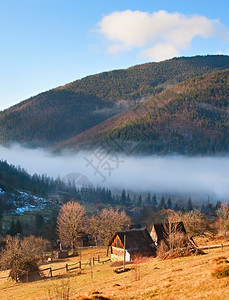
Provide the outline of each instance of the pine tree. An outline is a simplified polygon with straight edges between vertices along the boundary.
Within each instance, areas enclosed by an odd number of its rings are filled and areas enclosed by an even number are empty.
[[[142,206],[142,196],[140,195],[138,199],[137,206],[140,207]]]
[[[15,230],[16,234],[22,234],[22,228],[20,220],[17,220],[15,227]]]
[[[216,211],[221,208],[221,201],[217,201],[216,205],[215,206],[215,211]]]
[[[162,209],[166,209],[166,205],[165,200],[163,195],[162,197],[159,204],[159,209],[161,210]]]
[[[174,207],[174,211],[179,211],[180,209],[180,207],[178,203],[176,202]]]
[[[158,205],[157,200],[156,194],[154,194],[152,198],[152,204],[153,206],[157,206]]]
[[[187,209],[188,211],[192,211],[193,209],[193,207],[191,198],[188,199],[188,204]]]
[[[16,231],[16,226],[13,218],[11,221],[9,232],[9,233],[11,236],[15,236],[17,232]]]
[[[201,213],[205,213],[206,212],[206,208],[204,204],[204,202],[201,207]]]
[[[146,203],[149,205],[151,202],[151,196],[150,192],[149,192],[146,198]]]
[[[167,209],[171,209],[172,207],[172,203],[170,199],[170,197],[167,202]]]
[[[120,201],[123,206],[126,205],[126,193],[124,189],[123,188]]]
[[[44,223],[44,219],[42,215],[41,214],[37,214],[35,217],[35,221],[37,229],[39,229],[39,231],[42,227]]]
[[[130,193],[128,193],[126,201],[126,204],[127,206],[131,204],[131,200],[129,194]]]

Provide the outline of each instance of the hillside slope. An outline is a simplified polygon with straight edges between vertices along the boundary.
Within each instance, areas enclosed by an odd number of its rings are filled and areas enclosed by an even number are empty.
[[[92,270],[88,264],[81,270],[77,269],[66,273],[65,269],[66,263],[70,266],[78,263],[79,257],[73,257],[41,266],[41,270],[50,267],[54,270],[58,268],[58,271],[53,271],[52,278],[26,283],[15,283],[7,279],[9,271],[0,271],[0,288],[2,299],[20,300],[49,299],[60,299],[64,293],[71,299],[81,300],[86,299],[135,300],[156,299],[180,300],[193,299],[225,300],[228,299],[228,277],[218,279],[211,274],[214,270],[222,266],[218,264],[220,258],[229,256],[229,248],[226,247],[217,249],[206,250],[204,255],[193,256],[173,259],[161,260],[157,258],[140,258],[132,264],[126,266],[130,271],[119,274],[114,273],[118,266],[114,266],[110,263],[98,263],[95,259],[95,263]],[[101,261],[107,260],[106,249],[102,248],[98,249],[83,249],[82,254],[83,265],[87,263],[91,257],[100,257]],[[43,273],[48,277],[48,269]],[[223,242],[215,240],[215,243]]]
[[[112,144],[113,149],[128,153],[154,153],[169,154],[173,153],[188,154],[201,154],[224,153],[229,152],[229,69],[204,75],[178,84],[136,106],[135,108],[115,116],[75,137],[63,143],[58,145],[58,149],[62,148],[89,149],[98,144],[108,145]]]
[[[4,144],[11,142],[18,142],[34,146],[50,146],[56,143],[61,142],[75,136],[115,115],[132,107],[143,100],[151,96],[159,93],[171,86],[181,81],[214,71],[229,68],[229,56],[217,55],[215,56],[201,56],[186,58],[176,58],[158,63],[150,63],[129,68],[125,70],[117,70],[87,77],[69,84],[40,94],[22,102],[0,113],[0,142]]]

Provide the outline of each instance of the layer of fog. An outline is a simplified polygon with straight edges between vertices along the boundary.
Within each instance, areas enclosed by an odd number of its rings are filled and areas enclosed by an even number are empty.
[[[41,149],[32,149],[24,148],[18,145],[15,145],[10,148],[0,147],[0,159],[7,160],[8,163],[25,168],[31,174],[46,174],[55,178],[58,176],[62,178],[87,178],[86,183],[90,182],[93,186],[104,186],[113,189],[123,189],[139,192],[160,192],[198,194],[208,194],[215,195],[224,201],[229,199],[229,157],[196,157],[192,158],[179,156],[163,156],[139,157],[127,156],[118,154],[112,155],[97,149],[93,152],[87,152],[75,154],[66,152],[56,156],[49,152]]]

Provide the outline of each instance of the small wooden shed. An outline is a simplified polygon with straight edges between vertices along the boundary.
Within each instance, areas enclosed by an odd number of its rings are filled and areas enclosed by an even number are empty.
[[[125,260],[128,262],[133,260],[139,256],[147,256],[156,255],[156,249],[153,241],[149,233],[146,228],[142,228],[138,229],[134,229],[116,232],[107,246],[111,248],[111,261],[119,261],[123,260],[124,256],[124,250],[125,252]]]
[[[166,244],[168,238],[169,232],[174,233],[183,233],[186,237],[187,235],[183,222],[175,222],[173,223],[160,223],[154,224],[151,230],[150,235],[156,246],[158,246],[159,245],[161,241],[164,241]],[[187,236],[187,240],[188,242],[188,238]]]

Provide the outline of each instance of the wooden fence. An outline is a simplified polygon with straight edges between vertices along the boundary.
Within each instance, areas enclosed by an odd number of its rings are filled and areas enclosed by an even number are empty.
[[[96,257],[94,257],[94,256],[85,262],[79,261],[75,263],[71,264],[66,263],[65,266],[56,268],[49,267],[44,269],[40,269],[40,273],[41,277],[45,278],[48,277],[52,277],[54,276],[54,272],[58,271],[63,270],[66,272],[68,272],[79,269],[80,270],[84,270],[88,267],[92,269],[92,265],[93,267],[97,261],[98,265],[99,263],[103,264],[109,262],[110,260],[111,259],[101,260],[101,259],[99,255]],[[45,276],[45,271],[48,271],[48,275]]]
[[[110,259],[102,260],[101,259],[99,255],[97,257],[93,257],[89,259],[85,262],[80,261],[71,264],[67,263],[64,266],[55,268],[51,267],[44,268],[40,269],[37,271],[33,272],[23,271],[25,273],[26,281],[29,281],[29,277],[33,275],[34,274],[39,274],[41,279],[43,279],[53,277],[57,275],[62,275],[65,273],[73,271],[78,269],[79,270],[85,270],[87,267],[91,269],[91,277],[93,277],[93,272],[92,268],[96,263],[96,261],[99,265],[99,263],[103,264],[110,261]],[[0,277],[0,279],[8,279],[9,275],[4,277]],[[62,274],[58,273],[59,274],[54,274],[58,271],[60,271],[63,270]]]

